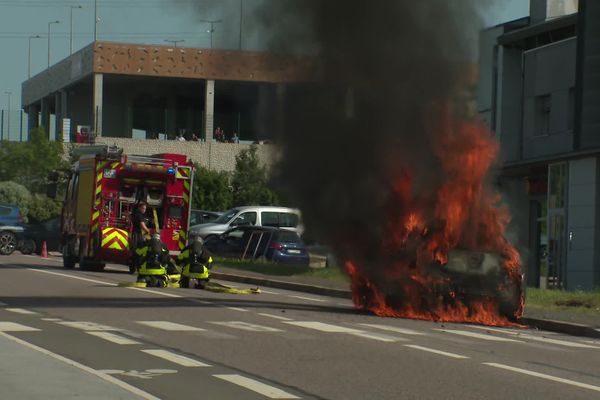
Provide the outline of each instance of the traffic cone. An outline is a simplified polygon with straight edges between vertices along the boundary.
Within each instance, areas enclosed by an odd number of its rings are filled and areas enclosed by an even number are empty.
[[[47,246],[46,241],[43,241],[42,249],[41,254],[41,258],[48,258]]]

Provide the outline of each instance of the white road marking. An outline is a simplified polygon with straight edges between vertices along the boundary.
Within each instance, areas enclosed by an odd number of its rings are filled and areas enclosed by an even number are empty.
[[[82,321],[59,321],[58,323],[62,325],[77,329],[80,329],[86,331],[117,331],[121,330],[121,329],[106,325],[99,324],[94,322]]]
[[[485,365],[506,370],[544,379],[578,387],[600,392],[600,387],[588,384],[570,380],[545,374],[527,370],[506,365],[495,363],[482,363]]]
[[[248,312],[248,310],[246,309],[235,307],[224,307],[230,310],[238,311],[243,312]]]
[[[261,289],[261,293],[275,295],[280,295],[280,293]]]
[[[399,333],[407,335],[426,335],[426,333],[413,330],[409,329],[391,326],[376,324],[366,324],[362,323],[359,325],[363,326],[370,327],[383,330],[388,331]]]
[[[371,339],[384,342],[392,342],[407,341],[408,339],[397,337],[392,336],[383,334],[367,332],[359,332],[357,333],[350,333],[351,335],[364,338]]]
[[[266,313],[261,313],[257,314],[263,316],[280,320],[285,321],[292,321],[292,319],[285,317],[280,316]]]
[[[263,383],[237,374],[233,374],[229,375],[212,375],[215,377],[253,391],[271,399],[298,399],[300,398],[275,387]]]
[[[468,359],[469,357],[453,353],[438,350],[420,346],[416,345],[408,345],[408,344],[403,346],[408,347],[410,348],[424,351],[441,355],[452,358],[459,359]]]
[[[240,321],[207,321],[209,323],[228,327],[242,330],[258,332],[283,332],[283,330],[275,328],[259,325],[244,322]]]
[[[115,283],[108,282],[91,279],[72,275],[54,272],[39,269],[29,268],[28,269],[28,270],[52,275],[64,277],[83,281],[110,286],[117,286],[117,284]]]
[[[518,342],[522,343],[522,341],[500,337],[490,335],[480,334],[473,332],[466,331],[460,330],[435,329],[433,329],[440,332],[449,333],[457,335],[475,338],[483,340],[491,341],[504,342]]]
[[[213,304],[213,302],[201,300],[196,299],[192,298],[187,299],[191,302],[200,304],[211,305]]]
[[[140,350],[143,352],[166,360],[182,366],[189,367],[210,367],[211,365],[203,363],[194,359],[173,353],[165,350],[159,349],[147,349],[145,350]]]
[[[177,323],[166,321],[136,321],[136,323],[168,331],[205,331],[205,329]]]
[[[355,329],[334,325],[319,322],[305,321],[284,321],[284,323],[306,328],[311,329],[317,330],[322,332],[333,333],[362,333],[362,331]]]
[[[320,299],[316,298],[300,296],[290,295],[288,297],[305,300],[317,302],[326,302],[327,300]]]
[[[133,287],[129,287],[125,288],[127,289],[144,292],[162,296],[174,298],[182,298],[183,296],[176,295],[171,293],[167,293],[162,291],[158,291],[141,288]]]
[[[36,331],[40,331],[40,329],[34,328],[20,324],[11,322],[0,322],[0,332],[19,332]]]
[[[58,318],[41,318],[41,320],[51,322],[59,322],[63,320],[59,318]]]
[[[112,333],[108,332],[96,331],[87,331],[86,333],[120,345],[132,345],[141,344],[141,343],[131,339]]]
[[[58,360],[72,366],[82,370],[100,378],[134,394],[148,400],[160,400],[160,399],[147,392],[126,383],[109,375],[93,369],[85,365],[84,365],[43,348],[7,334],[0,332],[0,335],[6,338]]]
[[[5,308],[6,311],[8,311],[20,314],[31,315],[37,315],[38,313],[26,309],[18,308]]]
[[[600,346],[594,346],[587,344],[576,342],[567,341],[558,339],[548,338],[541,336],[537,336],[519,332],[515,331],[505,330],[494,328],[488,328],[487,330],[500,333],[517,336],[521,339],[527,339],[535,341],[560,345],[568,347],[581,348],[600,349]]]

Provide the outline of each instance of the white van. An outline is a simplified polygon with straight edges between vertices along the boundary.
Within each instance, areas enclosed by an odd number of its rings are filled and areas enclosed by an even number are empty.
[[[198,235],[205,239],[210,236],[219,235],[234,227],[247,225],[277,227],[290,230],[296,232],[301,235],[303,232],[303,227],[299,210],[294,208],[265,206],[245,206],[232,209],[225,212],[217,219],[211,222],[197,225],[190,227],[189,235],[190,240]]]

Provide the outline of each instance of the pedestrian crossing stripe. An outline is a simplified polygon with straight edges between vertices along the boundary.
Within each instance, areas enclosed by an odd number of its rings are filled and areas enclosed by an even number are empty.
[[[148,326],[154,328],[160,329],[168,331],[205,331],[205,329],[191,326],[172,322],[166,321],[136,321],[136,323]]]
[[[38,331],[42,331],[39,329],[17,323],[4,321],[0,321],[0,332],[19,332]]]
[[[259,325],[249,323],[240,321],[206,321],[212,324],[224,326],[235,329],[258,332],[283,332],[283,330],[275,328]]]

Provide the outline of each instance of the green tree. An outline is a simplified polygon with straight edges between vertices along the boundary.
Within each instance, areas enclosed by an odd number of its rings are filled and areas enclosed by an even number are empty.
[[[32,200],[32,196],[25,186],[11,181],[0,182],[0,202],[17,205],[25,222],[27,222],[27,218]]]
[[[62,206],[60,202],[49,198],[42,194],[33,194],[31,198],[30,208],[28,214],[28,218],[30,222],[40,222],[60,215]]]
[[[233,206],[250,205],[275,205],[279,204],[279,198],[277,194],[268,187],[268,177],[266,168],[261,165],[257,153],[257,146],[253,145],[248,149],[242,150],[236,157],[236,164],[231,183],[233,191]]]
[[[39,193],[44,193],[48,175],[52,172],[66,169],[67,164],[64,158],[64,152],[62,143],[49,141],[46,133],[43,128],[33,128],[30,133],[30,140],[27,142],[17,142],[3,141],[0,150],[0,180],[5,181],[12,181],[20,184],[24,186],[32,192]]]
[[[209,170],[196,164],[196,172],[194,178],[194,183],[192,197],[192,208],[205,210],[222,211],[231,208],[233,200],[233,196],[230,184],[230,175],[226,172]]]

